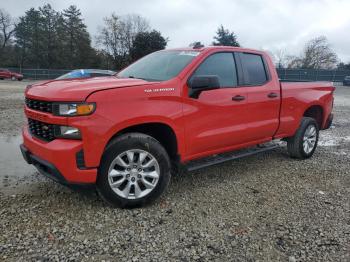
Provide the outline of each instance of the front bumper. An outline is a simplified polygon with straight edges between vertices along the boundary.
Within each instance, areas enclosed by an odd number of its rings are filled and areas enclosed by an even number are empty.
[[[45,142],[34,137],[30,134],[27,127],[23,127],[23,143],[20,147],[24,158],[29,164],[33,164],[38,170],[42,174],[62,184],[68,185],[73,184],[85,184],[87,185],[96,183],[97,172],[97,168],[87,168],[83,169],[77,166],[77,153],[81,152],[82,148],[82,141],[62,139],[56,139],[50,142]]]

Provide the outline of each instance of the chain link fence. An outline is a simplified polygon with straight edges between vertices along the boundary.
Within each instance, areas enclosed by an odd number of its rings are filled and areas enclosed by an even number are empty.
[[[54,79],[58,77],[71,71],[73,70],[59,69],[29,69],[11,68],[7,68],[11,71],[23,74],[25,80],[26,79],[41,80],[50,79]]]
[[[325,70],[319,69],[321,70],[311,69],[291,69],[277,68],[277,72],[279,76],[280,79],[284,81],[326,81],[339,82],[343,82],[345,76],[350,76],[350,70]]]
[[[286,81],[323,81],[342,82],[345,76],[350,76],[350,70],[326,70],[304,69],[291,69],[277,68],[277,72],[281,80]],[[11,68],[7,68],[12,71],[22,73],[25,79],[41,80],[44,79],[53,79],[71,71],[72,70],[58,69],[27,69]]]

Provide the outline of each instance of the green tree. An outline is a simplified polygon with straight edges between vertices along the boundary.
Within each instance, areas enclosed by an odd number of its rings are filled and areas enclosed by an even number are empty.
[[[337,69],[340,70],[350,70],[350,62],[346,64],[344,62],[340,62],[337,66]]]
[[[160,32],[154,30],[150,32],[141,32],[137,34],[133,43],[133,45],[131,49],[131,57],[133,61],[138,59],[152,52],[160,50],[165,49],[168,40],[162,36]]]
[[[46,68],[56,67],[60,66],[58,61],[60,56],[59,52],[60,48],[59,46],[63,44],[61,43],[60,38],[58,27],[62,26],[62,15],[58,12],[52,9],[51,4],[47,4],[39,8],[42,18],[42,35],[41,40],[43,48],[43,62],[42,66]]]
[[[19,22],[16,27],[15,34],[16,40],[16,44],[22,51],[21,64],[23,67],[23,63],[26,62],[31,66],[38,68],[40,68],[43,60],[44,60],[43,56],[42,35],[43,31],[42,24],[42,17],[40,11],[33,8],[29,9],[31,10],[26,11],[25,15],[19,18]]]
[[[199,41],[195,41],[191,43],[190,44],[189,46],[193,48],[201,48],[205,46]]]
[[[25,16],[23,16],[19,18],[19,22],[16,26],[15,33],[16,40],[15,41],[16,45],[15,49],[16,49],[18,63],[20,67],[24,67],[23,66],[27,58],[27,55],[29,51],[29,36],[28,25],[27,20]]]
[[[222,24],[217,30],[216,35],[214,38],[216,41],[215,40],[212,44],[216,46],[234,46],[239,47],[240,45],[237,40],[237,36],[233,33],[235,32],[230,32],[229,30],[224,28]]]
[[[82,19],[80,10],[75,6],[70,6],[62,12],[55,11],[49,4],[47,4],[37,9],[32,8],[26,12],[24,16],[20,17],[15,30],[15,40],[18,59],[20,66],[24,66],[40,68],[67,68],[88,67],[97,63],[96,58],[98,56],[96,52],[91,46],[90,36]]]
[[[63,10],[64,24],[65,35],[63,39],[65,39],[65,47],[66,51],[65,58],[65,64],[70,68],[82,67],[89,64],[89,62],[93,55],[93,51],[91,47],[91,41],[90,36],[83,21],[81,11],[74,5],[70,5],[67,9]]]

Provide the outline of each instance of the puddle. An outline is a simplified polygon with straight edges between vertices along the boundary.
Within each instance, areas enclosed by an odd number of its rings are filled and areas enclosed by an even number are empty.
[[[35,169],[32,165],[28,165],[24,160],[22,156],[20,151],[19,146],[22,142],[22,136],[8,137],[0,136],[0,192],[4,193],[10,189],[24,184],[28,184],[32,180]]]

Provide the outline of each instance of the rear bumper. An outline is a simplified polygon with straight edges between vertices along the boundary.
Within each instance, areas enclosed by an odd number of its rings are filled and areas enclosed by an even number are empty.
[[[58,139],[50,142],[44,142],[30,135],[27,126],[23,130],[23,143],[20,147],[23,156],[28,164],[33,164],[38,170],[42,174],[62,184],[69,185],[77,184],[80,185],[90,185],[96,183],[97,172],[97,168],[82,169],[77,166],[77,155],[82,149],[82,141]]]

